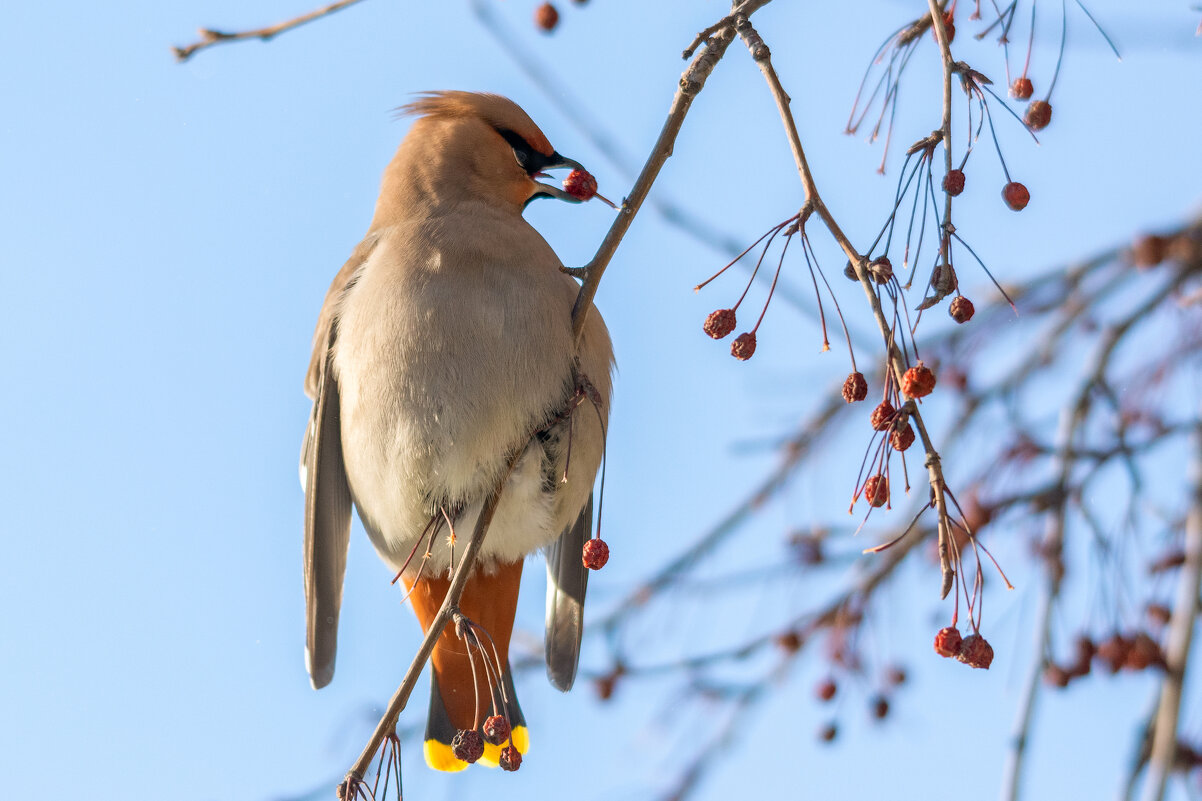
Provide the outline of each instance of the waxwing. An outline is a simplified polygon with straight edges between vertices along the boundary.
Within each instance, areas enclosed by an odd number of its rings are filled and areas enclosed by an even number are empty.
[[[479,648],[468,647],[449,625],[433,651],[430,707],[424,752],[431,767],[455,771],[467,766],[452,751],[457,731],[478,731],[492,715],[504,718],[513,732],[502,745],[486,741],[481,763],[497,765],[504,743],[524,753],[529,741],[509,668],[508,656],[524,556],[543,548],[547,561],[546,659],[549,679],[560,690],[570,690],[578,664],[587,573],[580,554],[592,528],[592,487],[602,456],[611,390],[612,345],[598,310],[590,308],[580,344],[573,339],[571,313],[578,289],[551,248],[521,215],[525,206],[538,196],[577,201],[558,187],[539,181],[545,170],[580,165],[560,155],[521,108],[501,96],[460,92],[426,93],[403,110],[418,117],[385,171],[371,227],[332,282],[319,316],[304,390],[315,401],[301,453],[301,479],[305,492],[304,570],[307,620],[306,665],[315,689],[332,680],[352,504],[380,558],[401,578],[424,632],[444,600],[453,566],[466,548],[482,506],[515,451],[521,449],[458,607],[477,627]]]

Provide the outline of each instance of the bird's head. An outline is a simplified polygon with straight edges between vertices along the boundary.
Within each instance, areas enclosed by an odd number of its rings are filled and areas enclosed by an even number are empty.
[[[381,205],[408,207],[414,203],[436,203],[481,202],[521,211],[533,198],[551,197],[575,203],[581,200],[552,183],[541,181],[546,171],[561,168],[584,169],[578,162],[560,155],[529,116],[516,103],[498,95],[453,91],[427,93],[401,110],[419,116],[386,172],[380,200]]]

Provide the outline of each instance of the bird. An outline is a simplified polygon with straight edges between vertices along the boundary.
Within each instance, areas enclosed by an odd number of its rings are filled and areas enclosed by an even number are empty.
[[[302,444],[300,471],[305,496],[304,547],[307,670],[315,690],[332,680],[353,505],[378,556],[401,580],[424,633],[447,594],[452,569],[469,542],[484,501],[517,455],[459,606],[470,626],[447,626],[432,652],[429,709],[423,750],[428,765],[440,771],[463,770],[462,732],[479,732],[485,719],[503,718],[518,759],[530,748],[507,657],[525,558],[542,549],[548,566],[545,654],[549,681],[565,693],[573,684],[579,659],[588,571],[580,555],[592,532],[593,486],[603,455],[612,388],[613,348],[605,322],[590,303],[580,341],[573,335],[572,312],[579,288],[548,243],[521,214],[538,197],[580,202],[561,188],[538,180],[554,168],[584,169],[555,150],[541,130],[516,103],[499,95],[443,90],[424,93],[401,110],[417,117],[385,170],[370,227],[331,283],[318,318],[304,390],[314,403]],[[485,726],[483,765],[505,764],[506,755]]]

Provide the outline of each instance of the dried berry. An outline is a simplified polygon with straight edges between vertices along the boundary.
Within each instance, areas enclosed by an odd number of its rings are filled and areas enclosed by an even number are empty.
[[[1147,616],[1150,622],[1158,626],[1164,626],[1171,620],[1171,610],[1167,606],[1157,603],[1149,603],[1146,609]]]
[[[949,626],[942,629],[937,632],[934,642],[934,650],[941,656],[947,658],[954,657],[959,653],[962,642],[961,635],[957,628]]]
[[[915,434],[910,424],[906,423],[904,427],[893,431],[890,437],[890,443],[895,450],[904,452],[915,442]]]
[[[452,741],[452,752],[456,758],[469,763],[474,763],[484,754],[484,743],[483,739],[478,731],[472,730],[459,730]]]
[[[1125,666],[1130,669],[1139,671],[1154,666],[1162,666],[1165,662],[1159,645],[1146,632],[1138,632],[1131,642],[1131,646],[1127,654]]]
[[[795,653],[800,650],[802,644],[802,640],[799,634],[793,631],[788,631],[776,637],[776,644],[781,648],[788,653]]]
[[[520,767],[522,763],[522,755],[512,744],[502,749],[498,761],[501,768],[506,771],[517,771]]]
[[[819,738],[824,742],[830,742],[834,741],[837,735],[837,726],[833,723],[827,723],[819,732]]]
[[[865,399],[867,395],[867,385],[866,380],[862,373],[858,372],[853,372],[846,378],[842,388],[842,396],[847,403],[857,402]]]
[[[584,544],[582,557],[583,565],[587,568],[593,570],[598,570],[605,566],[609,558],[609,549],[607,544],[603,540],[598,537],[589,540]]]
[[[886,673],[886,681],[893,686],[899,686],[904,684],[907,679],[907,673],[904,667],[900,666],[891,666]]]
[[[1003,198],[1007,206],[1014,211],[1020,211],[1028,205],[1030,198],[1030,194],[1026,187],[1021,183],[1012,181],[1006,184],[1002,191]]]
[[[875,407],[870,417],[870,422],[874,430],[879,431],[883,431],[888,429],[896,413],[895,409],[887,399]]]
[[[887,717],[889,710],[889,702],[886,697],[879,695],[873,698],[871,702],[871,710],[874,717],[879,720]]]
[[[837,692],[837,686],[835,682],[832,678],[827,678],[820,682],[815,688],[815,696],[822,701],[829,701],[834,698]]]
[[[1015,79],[1011,85],[1009,91],[1011,97],[1021,100],[1027,100],[1033,95],[1033,86],[1031,80],[1024,76]]]
[[[704,332],[713,339],[720,339],[730,334],[736,326],[736,314],[734,309],[722,309],[712,312],[707,318],[703,327]]]
[[[934,289],[944,295],[948,294],[957,290],[958,286],[958,279],[955,271],[953,267],[950,263],[941,263],[936,266],[932,272],[931,284]]]
[[[1087,675],[1090,671],[1090,664],[1095,654],[1096,650],[1095,646],[1091,638],[1086,635],[1079,635],[1076,639],[1074,644],[1076,656],[1075,661],[1070,670],[1074,675]]]
[[[731,349],[731,353],[736,359],[745,361],[752,357],[756,349],[756,336],[754,332],[748,332],[739,335],[732,344]]]
[[[953,169],[944,176],[942,183],[942,187],[945,192],[953,197],[961,194],[965,185],[965,176],[962,170],[957,169]]]
[[[1025,123],[1033,130],[1040,130],[1046,127],[1050,122],[1052,114],[1052,108],[1049,102],[1041,100],[1037,100],[1030,103],[1025,114]]]
[[[597,182],[594,176],[582,169],[576,168],[563,181],[564,191],[578,200],[587,201],[596,195],[597,189]]]
[[[556,8],[549,2],[545,2],[536,8],[534,20],[537,27],[542,30],[548,32],[554,30],[559,21],[559,14]]]
[[[1112,674],[1118,672],[1126,663],[1128,654],[1131,649],[1131,643],[1119,633],[1115,634],[1098,644],[1096,651],[1096,658],[1102,662]]]
[[[903,376],[901,384],[902,392],[907,396],[913,398],[920,398],[929,395],[933,390],[936,384],[936,378],[933,372],[920,360],[916,365],[908,369]]]
[[[511,728],[506,718],[499,715],[494,715],[487,718],[482,727],[484,741],[493,745],[500,745],[510,738]]]
[[[956,658],[971,667],[981,669],[988,669],[993,661],[994,655],[993,649],[983,636],[976,634],[972,634],[963,639]]]
[[[975,310],[974,306],[970,300],[963,296],[957,296],[949,306],[949,314],[957,323],[962,324],[968,322],[974,316]]]
[[[615,688],[617,677],[613,675],[609,675],[596,679],[594,686],[600,700],[605,701],[611,698]]]
[[[1071,677],[1070,673],[1064,668],[1054,663],[1049,663],[1044,671],[1044,680],[1048,685],[1063,688],[1069,684]]]
[[[880,507],[885,505],[889,499],[889,494],[888,479],[882,474],[877,474],[867,479],[865,483],[864,492],[865,499],[872,507]]]
[[[869,273],[873,280],[878,284],[886,284],[894,276],[890,259],[886,256],[882,256],[872,261],[868,266]]]
[[[1154,266],[1162,262],[1165,258],[1168,241],[1165,237],[1154,235],[1146,235],[1141,237],[1135,242],[1132,252],[1132,256],[1134,263],[1137,267],[1146,268]]]

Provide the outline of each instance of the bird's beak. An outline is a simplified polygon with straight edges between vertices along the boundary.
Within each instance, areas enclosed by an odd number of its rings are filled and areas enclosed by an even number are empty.
[[[579,162],[563,156],[557,152],[553,152],[548,161],[534,177],[550,177],[545,175],[545,170],[567,168],[576,169],[588,172]],[[580,199],[568,193],[558,186],[536,181],[537,190],[531,198],[542,196],[555,198],[572,203],[581,203]]]

